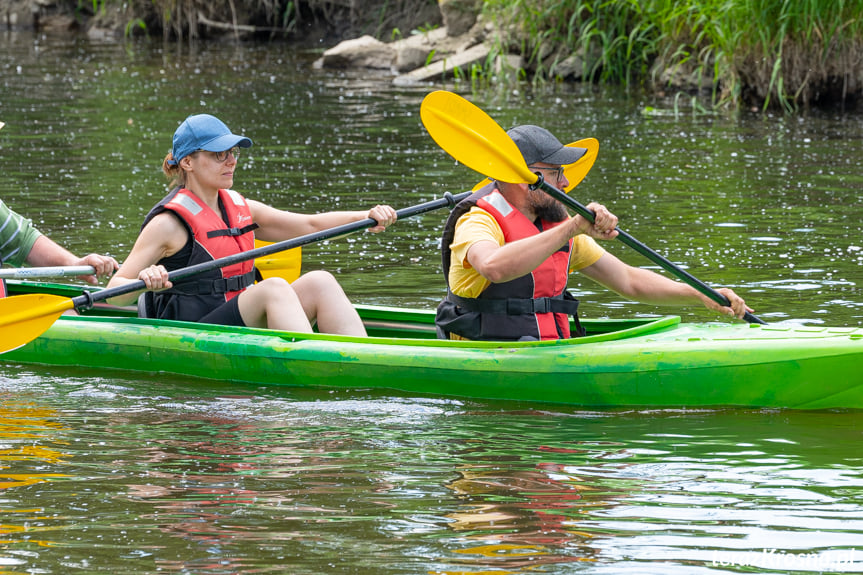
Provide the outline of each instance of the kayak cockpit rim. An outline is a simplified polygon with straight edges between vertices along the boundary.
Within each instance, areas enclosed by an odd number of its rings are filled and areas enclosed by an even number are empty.
[[[485,349],[504,348],[528,348],[556,346],[562,347],[607,341],[626,339],[664,331],[675,328],[681,321],[680,316],[665,316],[646,319],[624,320],[610,322],[603,320],[582,320],[589,334],[580,338],[559,340],[508,342],[492,341],[470,341],[446,340],[428,337],[397,337],[374,335],[374,329],[370,329],[371,334],[365,337],[314,333],[309,334],[257,328],[203,324],[171,320],[149,319],[133,317],[100,316],[88,315],[64,315],[60,320],[86,323],[92,325],[103,323],[110,323],[132,327],[161,326],[180,328],[198,333],[198,338],[207,333],[230,333],[240,336],[245,335],[277,337],[287,342],[314,341],[325,340],[350,343],[366,343],[372,345],[403,345],[431,347]],[[626,328],[590,334],[591,321],[604,326],[621,324]],[[373,326],[381,323],[363,318],[367,325]],[[410,332],[411,328],[399,325],[398,330]]]

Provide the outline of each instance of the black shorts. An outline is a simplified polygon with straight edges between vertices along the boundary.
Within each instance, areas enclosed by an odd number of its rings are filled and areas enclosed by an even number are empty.
[[[239,311],[238,297],[234,297],[214,310],[199,319],[197,323],[206,323],[222,325],[245,327],[243,320]]]

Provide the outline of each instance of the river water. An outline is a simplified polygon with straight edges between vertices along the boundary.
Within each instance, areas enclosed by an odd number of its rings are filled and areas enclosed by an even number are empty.
[[[360,390],[277,389],[0,364],[0,571],[7,573],[610,573],[863,572],[863,463],[859,453],[862,422],[858,413],[716,410],[586,411],[549,406],[397,396]],[[0,36],[1,197],[74,252],[101,251],[124,259],[148,210],[167,190],[159,168],[177,124],[190,113],[209,112],[256,142],[243,156],[234,188],[246,195],[292,211],[366,208],[381,201],[400,208],[471,188],[483,177],[454,162],[426,134],[419,117],[420,102],[431,89],[456,89],[506,127],[520,123],[544,124],[566,142],[591,136],[601,141],[597,163],[572,196],[609,205],[629,233],[712,286],[732,286],[768,322],[861,326],[861,147],[863,114],[812,110],[795,116],[694,112],[690,102],[583,86],[472,90],[447,84],[394,88],[385,74],[314,69],[315,53],[280,45],[105,43],[6,33]],[[304,269],[334,270],[354,302],[432,307],[444,293],[437,243],[446,213],[441,211],[406,220],[380,235],[356,234],[304,248]],[[574,277],[571,283],[587,316],[633,317],[673,311],[633,303]],[[606,248],[633,265],[652,265],[619,243]],[[675,310],[688,321],[726,321],[698,308]]]

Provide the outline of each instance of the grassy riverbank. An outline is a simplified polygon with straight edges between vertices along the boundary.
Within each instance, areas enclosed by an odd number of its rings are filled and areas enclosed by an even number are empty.
[[[565,60],[576,55],[583,67],[582,80],[627,85],[646,82],[661,90],[708,93],[715,105],[746,106],[793,109],[800,106],[846,104],[860,97],[863,79],[863,0],[572,0],[568,1],[488,0],[483,5],[484,16],[502,29],[500,50],[523,54],[534,79],[555,79]]]

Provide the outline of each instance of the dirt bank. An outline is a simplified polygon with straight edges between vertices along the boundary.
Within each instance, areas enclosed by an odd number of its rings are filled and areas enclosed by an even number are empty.
[[[0,0],[0,29],[34,29],[49,33],[86,33],[95,37],[119,37],[143,34],[173,40],[231,37],[239,40],[255,38],[318,42],[331,46],[342,40],[367,34],[380,38],[409,35],[412,30],[432,28],[441,24],[441,13],[436,0],[297,0],[293,2],[273,0],[130,0],[123,2],[115,0],[94,0],[88,3],[77,0]]]

